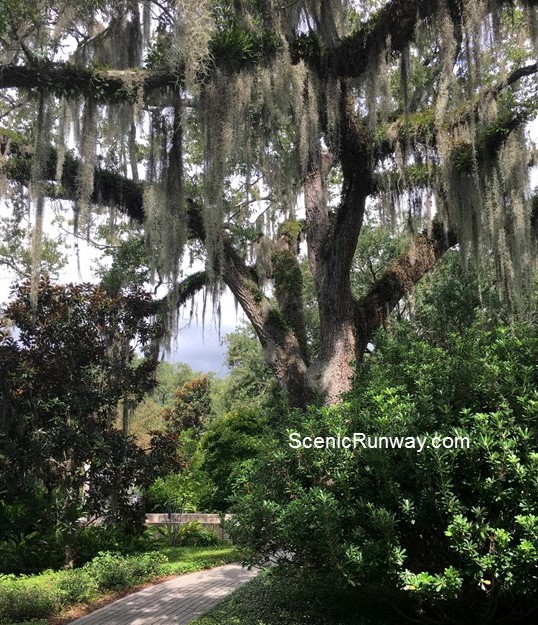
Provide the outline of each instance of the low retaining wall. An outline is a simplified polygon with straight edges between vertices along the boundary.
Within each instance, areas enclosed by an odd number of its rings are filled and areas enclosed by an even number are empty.
[[[146,516],[146,524],[149,526],[160,526],[168,524],[182,524],[191,521],[198,521],[204,528],[213,531],[223,541],[231,542],[230,538],[224,530],[222,526],[222,516],[218,514],[204,513],[148,513]],[[229,520],[232,515],[224,515],[224,520]]]

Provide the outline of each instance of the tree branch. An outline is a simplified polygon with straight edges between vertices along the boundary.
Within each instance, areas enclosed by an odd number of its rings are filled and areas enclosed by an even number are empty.
[[[302,58],[312,67],[324,74],[342,77],[360,77],[367,69],[373,52],[390,41],[390,48],[393,53],[399,53],[414,39],[417,23],[433,17],[440,8],[439,0],[392,0],[370,18],[357,32],[343,40],[341,44],[332,49],[325,49],[319,44],[312,40],[312,35],[299,35],[291,44],[292,59],[297,62]],[[511,0],[501,0],[507,3]]]
[[[417,236],[408,250],[396,260],[374,285],[367,294],[356,303],[357,322],[366,340],[370,338],[373,332],[384,324],[389,314],[394,308],[402,297],[409,292],[424,275],[432,269],[440,258],[448,249],[457,243],[456,235],[453,231],[446,232],[443,225],[438,222],[434,222],[431,233],[423,233]]]
[[[307,367],[299,340],[281,313],[267,298],[254,279],[254,275],[234,249],[228,237],[223,241],[222,278],[234,295],[250,321],[261,343],[267,363],[284,389],[288,389],[290,405],[305,406],[313,397],[306,385],[305,374]]]
[[[85,97],[92,96],[97,102],[110,101],[136,101],[141,93],[146,96],[153,91],[171,89],[176,91],[181,83],[177,73],[169,68],[116,70],[108,69],[87,68],[69,64],[45,61],[34,65],[0,65],[0,88],[36,88],[69,98]]]
[[[144,222],[143,203],[143,185],[117,173],[102,169],[96,168],[94,172],[94,186],[91,202],[115,207],[132,219],[140,223]],[[75,201],[77,197],[77,183],[80,161],[67,152],[63,165],[61,181],[55,181],[56,174],[57,152],[54,148],[49,148],[44,171],[44,177],[48,183],[46,193],[48,197]],[[31,179],[32,159],[32,152],[14,138],[9,143],[10,153],[3,166],[4,173],[8,179],[27,185]]]

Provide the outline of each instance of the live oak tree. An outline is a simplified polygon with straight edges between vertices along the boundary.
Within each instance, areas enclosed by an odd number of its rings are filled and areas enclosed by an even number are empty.
[[[169,302],[172,309],[203,287],[217,294],[223,283],[229,287],[255,329],[270,367],[294,404],[303,406],[319,394],[330,404],[349,388],[353,361],[360,361],[373,332],[383,325],[392,309],[455,243],[478,267],[483,256],[493,257],[500,286],[514,311],[524,299],[532,267],[532,203],[529,190],[529,170],[533,161],[525,133],[536,111],[537,0],[295,0],[157,0],[108,2],[100,0],[46,2],[2,0],[0,86],[3,92],[1,166],[7,189],[23,184],[34,206],[34,284],[37,278],[46,197],[74,200],[76,228],[88,225],[94,205],[106,205],[144,224],[153,274],[171,285]],[[352,294],[349,275],[363,223],[395,226],[404,220],[410,233],[409,246],[360,298]],[[305,327],[298,242],[304,237],[319,310],[319,346],[311,359]],[[186,252],[206,259],[206,269],[181,280],[181,260]],[[304,203],[304,215],[295,209],[299,197]],[[335,180],[338,198],[330,201]]]

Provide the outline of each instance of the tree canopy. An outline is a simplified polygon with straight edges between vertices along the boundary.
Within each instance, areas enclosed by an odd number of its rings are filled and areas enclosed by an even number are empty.
[[[372,335],[399,302],[452,245],[459,244],[463,257],[477,264],[492,257],[500,289],[514,312],[523,308],[533,263],[533,215],[528,173],[534,162],[525,128],[536,112],[537,0],[423,0],[319,1],[197,0],[48,2],[2,0],[0,79],[2,119],[0,166],[6,191],[33,204],[35,216],[32,265],[33,285],[37,285],[43,239],[44,198],[74,201],[76,229],[87,226],[95,206],[106,206],[144,224],[150,269],[156,279],[169,284],[171,310],[202,287],[217,294],[226,283],[251,322],[263,348],[266,361],[295,405],[304,405],[320,394],[329,404],[350,388],[353,361],[360,361]],[[407,248],[358,295],[353,291],[350,278],[357,243],[365,225],[407,230]],[[299,244],[304,238],[319,317],[319,336],[313,353],[306,329]],[[183,277],[181,260],[186,256],[205,260],[205,270]]]

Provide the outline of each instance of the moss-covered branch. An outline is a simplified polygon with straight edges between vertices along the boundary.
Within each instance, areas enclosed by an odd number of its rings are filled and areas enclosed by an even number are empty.
[[[363,336],[370,338],[375,330],[383,325],[388,316],[402,297],[411,291],[421,278],[432,269],[443,254],[451,247],[457,243],[456,234],[452,231],[447,232],[442,223],[434,222],[430,232],[425,232],[417,236],[407,251],[398,258],[380,278],[365,296],[357,302],[357,323],[362,330]]]
[[[114,207],[126,214],[135,221],[142,222],[144,218],[142,204],[143,188],[141,184],[109,170],[96,168],[94,174],[94,188],[91,198],[91,202]],[[68,152],[63,161],[61,180],[56,180],[58,153],[52,146],[48,151],[45,164],[44,177],[48,187],[45,191],[49,197],[58,199],[77,200],[77,183],[80,161]],[[3,166],[3,173],[9,179],[27,185],[31,179],[32,165],[32,152],[23,144],[11,139],[10,146],[10,152]]]
[[[24,65],[0,64],[0,89],[13,88],[37,89],[69,99],[91,96],[96,102],[147,101],[152,92],[178,92],[183,83],[184,71],[182,67],[158,67],[145,69],[137,68],[120,70],[101,67],[88,67],[67,63],[59,63],[43,60]],[[268,63],[283,46],[283,41],[278,34],[265,31],[258,33],[237,28],[217,33],[210,43],[210,52],[215,68],[234,73],[256,66]]]
[[[147,70],[141,69],[117,70],[102,68],[88,68],[65,63],[56,63],[45,61],[32,65],[0,65],[0,88],[31,88],[41,90],[70,99],[92,96],[95,101],[117,102],[122,101],[136,101],[141,95],[145,96],[155,90],[177,89],[178,83],[178,74],[167,68],[163,68]]]
[[[272,255],[273,274],[275,294],[281,314],[285,322],[293,331],[299,343],[304,360],[308,362],[308,353],[303,295],[303,277],[297,255],[299,239],[303,226],[301,222],[294,220],[289,220],[281,224],[275,249]]]

